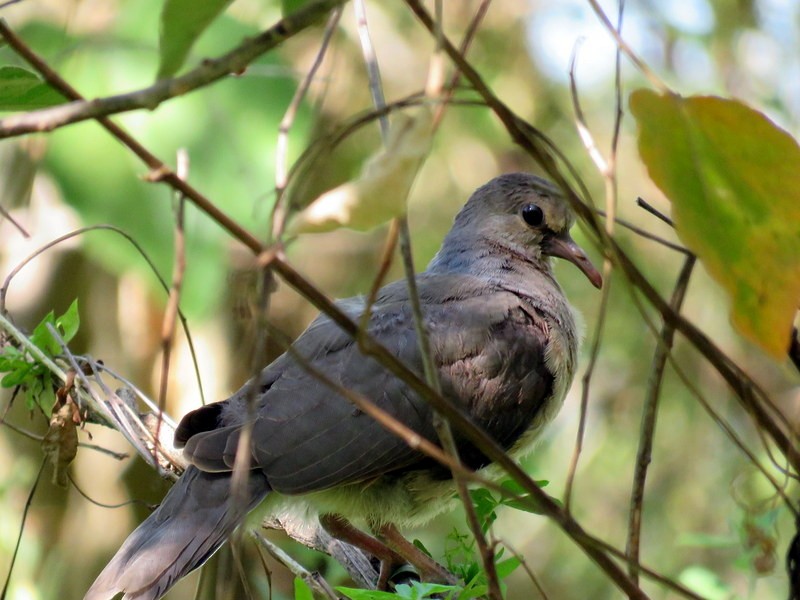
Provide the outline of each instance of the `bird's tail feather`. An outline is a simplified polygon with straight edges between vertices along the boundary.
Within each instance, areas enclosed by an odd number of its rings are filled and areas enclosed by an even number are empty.
[[[231,497],[231,473],[206,473],[191,465],[170,491],[158,509],[143,522],[128,538],[85,595],[84,600],[107,600],[120,592],[126,592],[122,600],[157,600],[179,579],[202,564],[220,547],[247,515],[270,491],[266,478],[259,471],[250,472],[246,501],[237,503]]]

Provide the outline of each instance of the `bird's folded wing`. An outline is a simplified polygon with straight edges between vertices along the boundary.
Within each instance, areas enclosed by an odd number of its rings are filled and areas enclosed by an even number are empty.
[[[263,386],[253,431],[253,465],[263,470],[273,490],[287,493],[302,493],[369,479],[384,474],[409,470],[422,463],[425,457],[310,374],[286,354],[268,368],[262,376]],[[532,319],[520,313],[520,300],[508,292],[489,290],[464,276],[421,276],[419,283],[430,340],[447,395],[454,399],[463,398],[462,407],[492,428],[466,399],[479,400],[488,394],[499,412],[519,403],[518,393],[524,392],[535,405],[548,390],[551,379],[543,364],[545,338],[543,328],[529,324]],[[357,344],[333,322],[323,316],[317,319],[295,343],[295,347],[313,366],[343,386],[364,396],[427,439],[436,440],[431,410],[428,404],[376,361],[361,354]],[[387,286],[373,310],[369,333],[414,371],[422,373],[422,364],[404,282]],[[222,428],[189,438],[187,453],[194,463],[208,470],[231,469],[238,438],[239,420],[244,413],[244,394],[237,394],[222,411]],[[506,389],[501,380],[505,380],[508,369],[521,367],[517,360],[503,354],[506,348],[519,353],[517,338],[526,340],[529,367],[525,366],[522,388]],[[342,306],[356,318],[358,306],[351,301]],[[520,327],[533,327],[539,337],[531,336]],[[451,380],[458,380],[457,390]]]

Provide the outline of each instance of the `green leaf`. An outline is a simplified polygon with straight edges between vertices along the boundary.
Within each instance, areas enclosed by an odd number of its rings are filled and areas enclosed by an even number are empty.
[[[199,2],[192,0],[166,0],[161,15],[160,50],[160,63],[157,78],[160,79],[172,76],[182,67],[192,46],[196,40],[218,15],[222,13],[233,0],[206,0]]]
[[[786,355],[793,320],[800,298],[800,146],[792,137],[762,114],[737,101],[713,97],[682,97],[670,94],[660,95],[648,90],[637,90],[631,95],[630,106],[639,128],[639,151],[652,179],[672,202],[676,230],[680,238],[700,259],[713,278],[724,288],[731,300],[731,320],[739,332],[778,359]]]
[[[476,508],[477,513],[480,518],[485,518],[491,514],[497,506],[498,502],[494,497],[490,491],[484,488],[478,488],[469,491],[469,494]]]
[[[335,587],[336,591],[353,600],[397,600],[397,595],[389,592],[374,590],[368,590],[355,588],[339,587]]]
[[[59,353],[62,348],[47,326],[48,324],[55,325],[54,311],[50,311],[35,328],[31,336],[31,342],[48,355],[52,356]]]
[[[40,369],[35,368],[26,384],[27,391],[26,398],[26,404],[29,410],[33,410],[37,405],[41,408],[45,415],[49,417],[51,415],[53,406],[53,400],[52,396],[44,397],[44,390],[52,391],[53,386],[51,373],[46,370],[39,376],[34,376],[35,372]]]
[[[432,557],[432,554],[420,539],[415,538],[412,543],[418,549],[430,557]]]
[[[78,300],[75,299],[65,313],[56,320],[56,324],[63,338],[64,342],[68,342],[74,337],[78,330],[80,323],[80,319],[78,309]]]
[[[506,479],[499,484],[510,491],[519,495],[527,495],[527,489],[518,482],[512,479]],[[534,482],[539,488],[543,488],[549,485],[549,480],[534,480]]]
[[[406,212],[408,194],[430,149],[432,137],[432,113],[424,107],[412,117],[402,114],[396,116],[385,147],[368,161],[359,177],[324,193],[290,221],[287,230],[288,234],[328,232],[344,226],[359,231],[366,231]]]
[[[727,600],[732,597],[731,589],[723,582],[719,578],[715,573],[701,566],[689,566],[679,576],[679,582],[681,583],[699,595],[710,600]]]
[[[496,565],[496,571],[499,579],[502,580],[507,577],[521,565],[521,561],[516,557],[511,557],[505,560],[499,561]]]
[[[0,111],[20,111],[38,109],[60,104],[66,101],[58,92],[40,79],[35,73],[16,66],[1,66],[0,71]]]
[[[0,386],[7,388],[15,387],[25,382],[34,366],[32,363],[20,363],[13,370],[6,374],[0,382]]]
[[[311,589],[305,581],[299,577],[295,577],[294,582],[294,600],[314,600],[313,593]]]
[[[26,362],[23,353],[19,351],[16,347],[10,345],[2,348],[2,354],[0,354],[0,372],[5,372],[15,369],[17,364]]]

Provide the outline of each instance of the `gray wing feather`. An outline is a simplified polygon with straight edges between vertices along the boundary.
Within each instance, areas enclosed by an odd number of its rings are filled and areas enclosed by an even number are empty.
[[[434,356],[446,395],[507,448],[522,434],[551,391],[552,377],[544,363],[548,335],[542,319],[520,297],[465,275],[421,275],[418,282]],[[370,479],[390,472],[431,466],[420,454],[311,375],[286,353],[262,372],[253,433],[253,464],[265,474],[272,489],[289,494],[309,492]],[[420,435],[436,441],[430,406],[375,360],[361,354],[357,344],[325,315],[318,317],[295,343],[294,348],[319,370],[343,386],[367,397]],[[385,286],[373,309],[369,332],[410,368],[420,374],[422,366],[404,281]],[[231,469],[247,397],[247,385],[217,409],[205,407],[211,417],[218,414],[218,430],[182,433],[188,440],[184,456],[202,468],[213,471]],[[477,468],[486,462],[482,455],[461,440],[466,463]],[[358,318],[362,302],[354,298],[339,304],[354,320]],[[204,424],[211,420],[198,415],[184,421]]]
[[[206,473],[191,465],[170,491],[158,509],[145,520],[130,536],[98,577],[83,600],[106,600],[123,591],[123,600],[153,600],[159,598],[179,579],[205,562],[221,545],[243,520],[247,513],[260,503],[270,489],[262,473],[252,472],[248,480],[247,501],[236,507],[230,499],[231,476]]]

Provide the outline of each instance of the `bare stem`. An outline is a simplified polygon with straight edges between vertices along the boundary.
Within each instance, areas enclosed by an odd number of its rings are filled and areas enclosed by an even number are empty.
[[[627,551],[630,576],[638,582],[640,568],[639,564],[641,524],[645,485],[648,467],[651,459],[661,385],[668,356],[673,344],[675,328],[665,323],[661,331],[661,342],[657,345],[651,368],[643,407],[638,449],[631,495],[629,517]],[[680,311],[695,262],[694,256],[687,256],[673,292],[670,304],[675,311]]]

